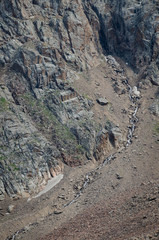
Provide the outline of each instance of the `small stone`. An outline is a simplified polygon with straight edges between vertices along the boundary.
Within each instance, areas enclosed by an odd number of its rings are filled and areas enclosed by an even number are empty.
[[[65,198],[66,200],[65,195],[59,195],[58,198],[65,200]]]
[[[5,199],[4,195],[0,195],[0,201],[3,201]]]
[[[156,116],[159,116],[159,101],[157,98],[157,100],[153,102],[153,103],[149,108],[150,112]]]
[[[28,225],[24,227],[25,232],[29,231],[31,227],[31,226]]]
[[[13,205],[9,205],[8,207],[8,211],[10,214],[13,210],[15,206]]]
[[[16,195],[13,195],[12,197],[13,201],[14,199],[15,201],[20,199],[20,196]]]
[[[54,212],[54,214],[58,214],[56,215],[63,213],[63,210],[61,209],[56,209]]]
[[[159,86],[159,77],[156,77],[152,76],[151,79],[151,83],[154,85]]]
[[[119,180],[123,178],[123,177],[118,174],[116,174],[116,178]]]
[[[150,197],[149,196],[148,201],[152,201],[156,200],[156,197]]]

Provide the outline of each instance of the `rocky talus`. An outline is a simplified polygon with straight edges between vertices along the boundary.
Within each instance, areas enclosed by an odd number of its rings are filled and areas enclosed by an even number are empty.
[[[140,89],[148,88],[154,85],[159,86],[159,16],[158,12],[159,8],[158,1],[127,1],[105,0],[99,1],[73,0],[25,0],[0,0],[0,200],[4,199],[6,195],[13,197],[27,197],[41,190],[50,178],[54,177],[63,171],[65,164],[72,167],[81,165],[91,160],[101,162],[113,151],[126,144],[126,137],[127,131],[124,125],[119,126],[118,119],[115,112],[110,115],[110,108],[107,113],[99,122],[94,104],[112,105],[102,96],[97,96],[96,101],[74,87],[74,83],[80,82],[83,77],[87,83],[88,72],[104,63],[112,74],[114,91],[118,94],[125,94],[128,88],[121,83],[128,80],[122,65],[117,62],[121,59],[132,68],[136,77],[136,84]],[[156,93],[154,101],[149,110],[155,115],[159,114],[158,94]]]

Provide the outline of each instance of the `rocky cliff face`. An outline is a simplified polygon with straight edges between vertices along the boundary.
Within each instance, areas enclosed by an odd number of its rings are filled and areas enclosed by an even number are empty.
[[[79,94],[78,89],[74,89],[72,83],[80,80],[80,75],[95,67],[101,63],[104,54],[109,54],[120,57],[132,67],[139,77],[141,87],[151,82],[159,86],[158,72],[159,68],[158,46],[159,42],[158,33],[159,26],[158,1],[128,1],[104,0],[100,1],[72,0],[29,0],[25,1],[19,0],[0,0],[0,126],[0,196],[2,200],[6,193],[11,196],[15,194],[26,196],[40,190],[46,183],[49,178],[55,176],[63,170],[64,163],[74,166],[84,163],[88,159],[103,160],[102,151],[106,154],[118,145],[111,141],[113,123],[109,129],[104,122],[100,124],[95,121],[94,114],[92,110],[93,102],[92,100]]]
[[[107,1],[100,1],[100,3],[97,1],[84,1],[84,6],[85,12],[88,18],[91,25],[95,24],[94,23],[95,19],[98,19],[98,32],[96,28],[95,31],[97,35],[104,52],[117,55],[124,59],[126,61],[137,71],[146,66],[150,64],[155,66],[155,70],[158,71],[157,62],[158,64],[158,29],[159,25],[158,20],[158,1],[140,1],[136,0],[130,1]]]

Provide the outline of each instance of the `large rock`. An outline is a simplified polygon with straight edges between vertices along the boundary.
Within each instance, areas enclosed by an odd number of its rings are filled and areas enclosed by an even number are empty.
[[[4,185],[1,179],[0,180],[0,201],[4,200],[5,198],[5,192]]]
[[[132,94],[139,98],[140,96],[140,90],[139,92],[136,86],[134,86],[132,90]]]
[[[149,108],[151,113],[157,116],[159,116],[159,99],[157,99],[157,100],[153,102],[153,104],[149,107],[151,108]]]
[[[107,99],[103,98],[98,98],[97,101],[99,104],[103,106],[103,105],[107,105],[108,103]]]

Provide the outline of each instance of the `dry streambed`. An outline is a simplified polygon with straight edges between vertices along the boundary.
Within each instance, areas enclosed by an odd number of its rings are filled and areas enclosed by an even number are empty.
[[[139,99],[138,97],[134,95],[132,87],[130,85],[126,79],[123,83],[124,84],[126,84],[128,91],[130,101],[134,106],[134,107],[130,120],[130,126],[128,127],[128,131],[126,147],[128,147],[132,142],[132,140],[136,125],[138,121],[137,114],[139,106],[138,99]],[[89,172],[85,175],[84,180],[82,186],[78,192],[77,193],[74,199],[71,200],[71,201],[64,205],[64,207],[70,206],[72,204],[81,196],[83,192],[87,187],[91,180],[90,179],[91,176],[99,170],[103,168],[106,164],[108,164],[113,160],[115,159],[117,152],[126,149],[122,147],[122,148],[112,154],[105,159],[98,167],[93,170]]]

